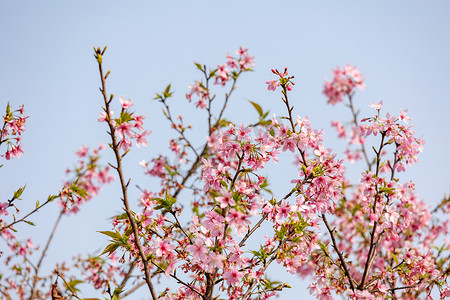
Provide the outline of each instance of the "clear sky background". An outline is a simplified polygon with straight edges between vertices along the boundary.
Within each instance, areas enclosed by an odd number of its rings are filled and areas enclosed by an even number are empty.
[[[137,163],[143,159],[149,160],[159,153],[167,153],[167,139],[174,136],[161,112],[160,103],[150,100],[170,82],[174,88],[173,110],[199,129],[196,139],[200,144],[205,135],[199,121],[204,113],[187,106],[184,96],[194,79],[200,79],[200,73],[194,70],[194,61],[213,66],[225,62],[225,55],[243,45],[255,58],[255,72],[244,74],[225,117],[238,122],[253,122],[257,116],[247,100],[255,101],[279,116],[285,113],[278,94],[267,92],[265,81],[273,77],[269,69],[287,67],[295,77],[295,89],[291,97],[297,114],[310,116],[313,127],[325,130],[325,145],[342,151],[329,124],[331,119],[349,120],[350,116],[344,106],[330,107],[321,93],[324,79],[332,77],[331,68],[350,63],[358,67],[366,80],[367,88],[356,96],[355,102],[361,109],[361,118],[370,114],[369,103],[384,100],[385,110],[397,115],[401,108],[407,108],[418,135],[425,139],[426,145],[418,164],[406,170],[405,179],[414,179],[418,194],[431,205],[449,191],[450,141],[448,116],[450,112],[449,80],[450,60],[450,3],[446,1],[380,1],[369,3],[365,1],[74,1],[4,1],[0,2],[0,108],[2,116],[8,100],[14,108],[24,103],[28,119],[23,141],[25,152],[21,158],[9,161],[0,170],[0,201],[4,201],[21,185],[28,184],[20,205],[24,212],[32,208],[36,200],[44,201],[49,194],[57,193],[64,178],[64,170],[76,162],[74,152],[82,145],[93,147],[108,141],[105,125],[97,122],[103,100],[98,90],[99,78],[92,46],[109,46],[104,62],[106,69],[113,69],[108,84],[108,92],[134,99],[136,111],[146,115],[146,127],[154,132],[149,139],[149,147],[135,151],[126,160],[126,175],[133,177],[134,183],[151,188],[157,183],[148,183]],[[94,253],[106,245],[106,239],[94,231],[111,229],[107,218],[121,209],[117,182],[107,188],[93,201],[83,206],[80,214],[63,219],[43,270],[47,271],[56,263],[80,253]],[[24,238],[32,234],[35,244],[44,244],[58,213],[57,205],[45,208],[31,219],[37,227],[17,226]],[[291,281],[293,288],[281,294],[281,299],[308,299],[307,282],[274,269],[271,277]],[[287,184],[279,179],[287,172],[296,173],[289,160],[268,174],[276,192],[283,193]],[[132,299],[149,299],[143,292]],[[362,169],[355,169],[354,174],[359,174]],[[111,161],[111,153],[104,158]]]

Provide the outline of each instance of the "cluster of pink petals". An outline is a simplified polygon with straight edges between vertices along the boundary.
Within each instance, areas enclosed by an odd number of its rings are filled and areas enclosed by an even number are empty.
[[[82,266],[82,274],[86,281],[94,286],[94,288],[105,292],[111,284],[118,285],[122,279],[126,274],[121,265],[117,263],[119,258],[113,253],[105,259],[98,257],[91,257],[83,258],[78,256],[76,264]]]
[[[249,55],[248,54],[248,50],[241,47],[234,52],[239,56],[234,57],[227,53],[227,59],[226,63],[217,65],[217,69],[215,73],[213,73],[212,78],[214,79],[214,83],[218,85],[225,86],[232,78],[236,79],[237,75],[238,77],[241,72],[251,71],[254,64],[254,57]],[[194,95],[199,99],[195,104],[197,108],[203,109],[207,107],[209,102],[211,101],[211,97],[209,89],[205,86],[203,82],[195,81],[193,85],[189,85],[189,93],[186,94],[186,97],[190,103]]]
[[[151,134],[151,130],[144,130],[143,125],[143,121],[146,117],[142,115],[137,115],[130,111],[130,109],[133,105],[131,99],[124,100],[126,99],[122,95],[119,99],[122,107],[121,114],[120,118],[112,119],[113,114],[112,110],[110,115],[111,121],[115,128],[115,133],[119,140],[118,145],[123,151],[127,151],[132,145],[132,141],[133,139],[137,147],[143,146],[145,147],[149,145],[148,144],[146,137]],[[108,116],[103,111],[98,119],[99,122],[108,122]],[[130,118],[121,119],[124,115]]]
[[[280,77],[277,80],[271,79],[265,82],[268,84],[267,90],[271,91],[275,91],[278,86],[283,86],[287,91],[291,91],[293,89],[293,85],[296,85],[290,80],[294,78],[294,76],[288,76],[287,68],[285,68],[283,72],[282,72],[277,69],[271,69],[271,72]]]
[[[399,116],[391,116],[388,112],[384,118],[379,117],[378,115],[372,118],[363,119],[363,123],[360,127],[361,136],[377,135],[379,133],[385,136],[387,143],[395,145],[396,158],[397,162],[395,166],[396,170],[399,172],[405,171],[405,164],[410,165],[418,161],[417,154],[423,151],[424,139],[414,137],[415,133],[412,129],[414,127],[401,124],[407,122],[410,118],[406,116],[405,111]]]
[[[24,105],[20,106],[17,110],[11,112],[9,104],[7,106],[7,111],[5,116],[3,116],[3,125],[0,129],[0,145],[6,142],[6,149],[5,153],[0,155],[0,157],[5,157],[5,159],[9,160],[15,157],[19,158],[23,152],[21,141],[21,135],[25,130],[25,126],[26,120],[29,116],[24,116]]]
[[[73,213],[77,213],[81,204],[90,200],[97,195],[103,185],[110,183],[114,178],[110,173],[110,166],[102,166],[98,164],[100,152],[106,147],[103,145],[98,146],[100,147],[93,149],[91,153],[86,146],[82,146],[76,153],[78,160],[77,166],[72,169],[67,169],[66,174],[73,176],[73,180],[65,182],[63,188],[60,193],[60,204],[63,208],[66,214]],[[86,193],[79,192],[78,188],[83,190]],[[76,187],[73,187],[75,183]]]
[[[196,107],[202,109],[206,108],[210,98],[210,94],[208,89],[205,88],[201,82],[197,81],[195,81],[193,85],[189,85],[190,92],[185,95],[189,102],[192,100],[192,96],[194,95],[198,97],[198,101],[196,103]]]
[[[328,103],[335,105],[336,104],[343,101],[343,97],[346,95],[351,95],[356,87],[362,90],[365,86],[364,81],[358,69],[350,65],[348,65],[341,69],[339,66],[333,70],[334,76],[331,82],[325,80],[324,86],[323,93],[328,99]]]

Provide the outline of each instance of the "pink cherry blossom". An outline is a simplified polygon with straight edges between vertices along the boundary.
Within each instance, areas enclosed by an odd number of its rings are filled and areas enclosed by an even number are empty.
[[[121,104],[123,109],[126,110],[130,108],[130,107],[134,105],[133,104],[131,100],[132,99],[125,100],[125,99],[122,95],[121,97],[120,95],[119,100]]]

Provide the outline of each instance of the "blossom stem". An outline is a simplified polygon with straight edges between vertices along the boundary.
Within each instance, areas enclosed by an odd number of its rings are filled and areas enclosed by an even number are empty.
[[[291,125],[291,128],[294,133],[296,133],[295,125],[293,120],[292,113],[294,107],[289,105],[288,97],[287,95],[288,89],[287,91],[286,85],[281,85],[282,89],[282,93],[283,95],[282,100],[285,104],[289,115],[288,119]],[[302,158],[304,166],[307,167],[308,167],[307,161],[306,160],[304,151],[301,150],[297,143],[297,148]]]
[[[189,148],[193,151],[197,158],[199,156],[196,150],[189,141],[184,134],[184,132],[177,127],[173,119],[170,111],[170,107],[167,104],[165,100],[167,99],[163,98],[162,97],[161,101],[165,107],[167,112],[167,114],[165,114],[167,118],[171,123],[172,124],[172,128],[176,130],[181,137],[186,143]]]
[[[349,104],[348,106],[350,107],[352,114],[353,118],[353,122],[356,127],[359,127],[359,123],[357,119],[357,117],[358,113],[356,112],[353,104],[352,95],[350,94],[348,94]],[[365,144],[361,143],[361,150],[363,154],[368,167],[369,171],[371,171],[372,164],[369,159],[364,145]]]
[[[76,293],[73,289],[67,282],[63,276],[59,271],[58,269],[55,269],[55,274],[56,272],[57,276],[61,278],[67,287],[72,293],[72,297],[74,297],[78,299],[81,299]]]
[[[264,213],[260,220],[249,230],[239,243],[239,247],[242,247],[250,236],[257,230],[266,219],[269,214],[268,213]],[[280,200],[277,202],[280,203],[284,200],[288,199],[293,193],[297,191],[297,188],[293,188],[289,193]]]
[[[355,289],[354,283],[346,264],[345,260],[342,255],[337,246],[337,243],[334,236],[334,229],[331,229],[324,214],[322,214],[322,218],[327,229],[330,234],[330,236],[332,240],[333,247],[338,255],[343,268],[346,275],[350,284],[352,291],[356,290]]]
[[[97,58],[101,82],[101,86],[100,90],[102,94],[105,106],[105,111],[107,115],[107,121],[109,128],[109,134],[111,138],[111,146],[115,155],[116,161],[116,170],[118,173],[122,191],[122,201],[125,207],[124,209],[133,231],[134,237],[134,242],[138,250],[142,262],[144,266],[145,280],[147,284],[153,300],[158,299],[157,295],[151,280],[149,264],[139,239],[139,231],[131,211],[129,203],[127,190],[128,184],[125,183],[122,166],[122,156],[120,155],[119,148],[115,132],[115,128],[111,119],[110,104],[112,100],[112,97],[108,99],[105,82],[106,79],[103,74],[102,61],[102,56],[106,50],[106,46],[102,52],[98,47],[95,51],[95,57]]]

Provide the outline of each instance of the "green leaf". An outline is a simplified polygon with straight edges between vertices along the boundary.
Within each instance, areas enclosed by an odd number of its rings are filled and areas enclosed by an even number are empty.
[[[218,70],[216,69],[214,70],[212,70],[209,75],[209,77],[211,77],[215,76],[215,75]]]
[[[122,236],[119,232],[115,231],[117,232],[107,231],[96,231],[102,234],[106,235],[114,239],[115,240],[117,240],[121,238]]]
[[[77,185],[77,181],[74,181],[69,187],[69,191],[70,189],[73,193],[77,193],[76,194],[84,199],[86,199],[86,197],[88,194],[86,190],[78,186]]]
[[[169,84],[166,88],[164,92],[163,91],[163,96],[166,98],[168,98],[172,96],[172,92],[170,92],[171,84]]]
[[[328,253],[327,249],[327,245],[321,242],[319,242],[319,245],[323,252],[324,251],[326,253]]]
[[[165,199],[159,198],[155,198],[151,199],[154,200],[158,203],[157,204],[154,208],[156,210],[170,211],[172,210],[172,206],[176,203],[177,200],[171,196],[166,192]]]
[[[125,212],[121,214],[115,216],[116,218],[116,220],[124,220],[128,219],[128,217],[126,213]]]
[[[108,253],[108,256],[109,255],[115,251],[119,246],[121,246],[122,245],[118,242],[114,242],[112,243],[107,246],[106,247],[100,255],[100,256],[104,254]]]
[[[60,197],[60,195],[49,195],[47,201],[51,202],[55,199]]]
[[[117,117],[115,120],[117,124],[117,126],[122,125],[120,124],[125,123],[133,120],[132,113],[129,112],[125,110],[122,110],[120,115],[118,119]]]
[[[14,193],[13,199],[19,199],[19,198],[22,194],[26,186],[22,186],[24,187],[21,187],[16,191]]]
[[[398,265],[398,260],[397,256],[393,253],[392,252],[390,253],[396,264]]]
[[[194,62],[195,66],[200,70],[203,71],[203,68],[201,64]]]
[[[155,100],[162,100],[162,96],[160,94],[156,93],[156,96],[152,99]]]
[[[258,112],[259,116],[263,116],[263,114],[264,114],[262,109],[260,105],[254,102],[249,100],[250,104],[252,104],[252,105],[256,110]]]
[[[125,233],[125,237],[126,235],[127,237],[131,235],[133,232],[133,228],[131,227],[127,229]]]
[[[24,222],[30,225],[35,226],[35,224],[34,223],[30,221],[24,220]]]
[[[384,192],[388,194],[392,194],[395,190],[395,188],[380,188],[380,191],[383,192]]]
[[[76,286],[79,284],[84,282],[85,281],[78,280],[74,279],[76,280],[70,280],[68,283],[68,284],[73,290],[78,292],[80,291]]]
[[[36,208],[38,208],[40,204],[40,202],[38,201],[36,201]]]

